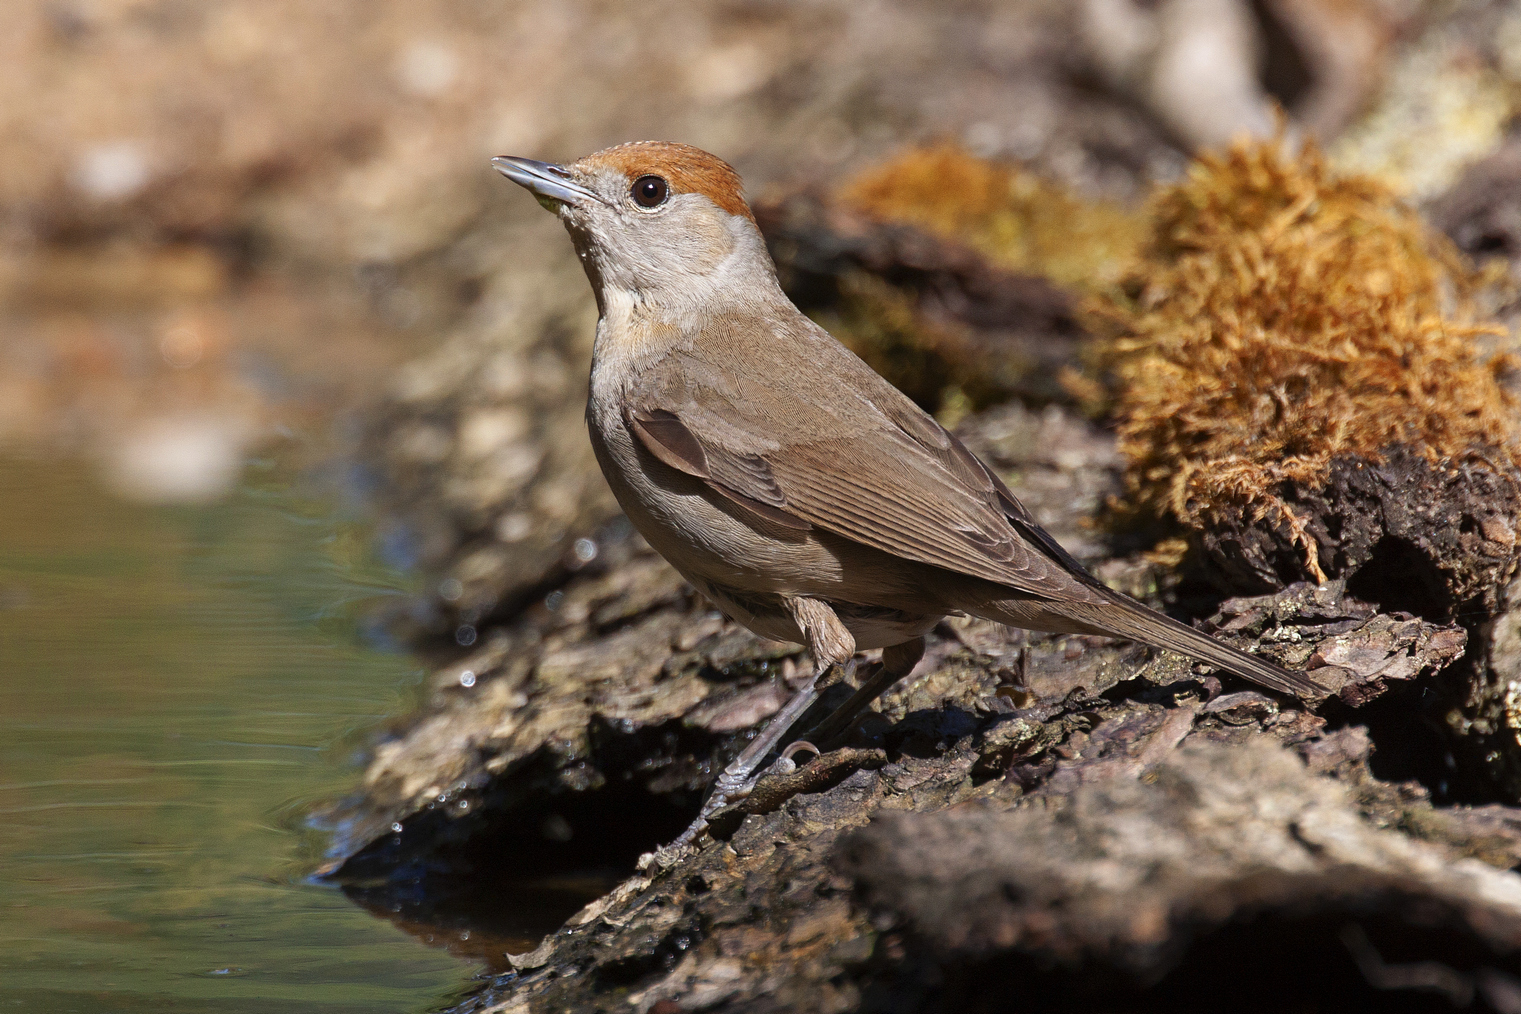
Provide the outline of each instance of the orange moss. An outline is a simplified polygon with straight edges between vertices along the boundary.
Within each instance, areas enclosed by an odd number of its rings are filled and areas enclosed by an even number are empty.
[[[1013,165],[981,160],[952,145],[909,149],[891,161],[858,174],[839,191],[838,200],[873,219],[909,224],[976,249],[997,266],[1017,272],[1044,276],[1061,285],[1089,292],[1116,281],[1126,271],[1146,230],[1142,217],[1106,202],[1084,200]]]
[[[1496,329],[1470,322],[1468,307],[1480,279],[1445,238],[1433,232],[1380,181],[1362,176],[1335,177],[1313,146],[1293,155],[1279,142],[1238,143],[1223,155],[1202,155],[1179,184],[1163,189],[1151,202],[1152,235],[1122,293],[1110,293],[1091,304],[1090,322],[1101,337],[1102,360],[1118,382],[1115,416],[1127,468],[1127,508],[1200,528],[1241,513],[1282,525],[1305,551],[1307,569],[1320,577],[1314,543],[1276,492],[1284,482],[1312,485],[1325,481],[1333,456],[1372,456],[1397,443],[1417,447],[1434,462],[1474,452],[1515,455],[1514,404],[1496,378],[1508,361],[1481,362],[1473,337]]]

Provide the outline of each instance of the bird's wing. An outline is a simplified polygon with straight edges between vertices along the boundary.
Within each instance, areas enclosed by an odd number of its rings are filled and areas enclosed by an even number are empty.
[[[1036,522],[1005,486],[949,432],[820,329],[804,319],[773,343],[741,349],[721,329],[667,355],[631,382],[626,391],[625,420],[644,448],[667,465],[705,481],[716,493],[786,529],[819,528],[897,556],[995,582],[1032,596],[1072,596],[1074,585],[1094,587],[1096,583]]]

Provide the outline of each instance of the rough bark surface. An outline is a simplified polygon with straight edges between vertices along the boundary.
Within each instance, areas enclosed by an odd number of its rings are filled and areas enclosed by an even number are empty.
[[[1067,964],[1094,956],[1145,971],[1172,960],[1192,929],[1202,933],[1248,913],[1314,897],[1328,905],[1387,892],[1435,901],[1459,919],[1469,919],[1469,931],[1505,949],[1521,945],[1521,882],[1475,860],[1450,861],[1449,856],[1373,826],[1357,817],[1345,786],[1315,776],[1295,753],[1257,738],[1234,748],[1198,736],[1179,748],[1159,746],[1143,777],[1110,777],[1087,782],[1055,808],[1035,804],[1038,792],[1009,810],[983,805],[932,814],[887,814],[844,841],[837,865],[857,881],[866,904],[906,919],[944,950],[976,958],[1015,947]],[[1475,897],[1488,900],[1482,914],[1472,908]]]
[[[1029,651],[1028,690],[1010,696],[999,657],[958,645],[884,702],[882,722],[869,733],[887,760],[753,816],[691,858],[648,855],[640,873],[579,913],[460,1010],[906,1010],[1003,1009],[1010,968],[1028,970],[1031,1005],[1084,1010],[1081,989],[1063,1001],[1077,974],[1106,984],[1091,999],[1144,996],[1199,943],[1246,917],[1373,928],[1432,926],[1462,936],[1470,966],[1504,968],[1521,940],[1521,879],[1464,855],[1510,867],[1521,858],[1521,815],[1509,810],[1434,809],[1420,785],[1383,783],[1367,774],[1370,739],[1355,726],[1328,733],[1325,719],[1248,690],[1218,695],[1182,661],[1153,663],[1140,681],[1122,682],[1141,652],[1036,638]],[[1364,658],[1362,669],[1385,672],[1393,659],[1412,659],[1415,677],[1427,676],[1462,652],[1462,631],[1429,630],[1424,651],[1412,644],[1373,659],[1387,616],[1335,622],[1344,632],[1326,637],[1323,615],[1297,630],[1296,643]],[[1232,610],[1280,633],[1294,626],[1291,595],[1232,604]],[[1322,981],[1281,972],[1289,994],[1313,995]]]
[[[1517,565],[1516,517],[1521,516],[1521,473],[1501,455],[1434,464],[1413,448],[1391,447],[1378,462],[1357,457],[1335,458],[1323,487],[1290,489],[1282,496],[1317,545],[1319,564],[1328,576],[1344,578],[1360,597],[1438,620],[1479,611],[1490,615],[1502,606],[1501,595]],[[1284,526],[1242,519],[1204,533],[1199,540],[1216,579],[1225,588],[1268,590],[1304,577],[1305,555]]]

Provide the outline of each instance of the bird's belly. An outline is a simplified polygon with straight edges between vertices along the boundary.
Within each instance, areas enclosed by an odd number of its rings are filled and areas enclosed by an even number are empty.
[[[593,425],[593,445],[605,476],[629,519],[650,544],[684,574],[751,591],[801,595],[839,586],[843,575],[841,561],[812,532],[768,534],[747,523],[724,499],[708,490],[702,480],[681,473],[646,455],[640,455],[627,431],[620,426],[612,433]]]

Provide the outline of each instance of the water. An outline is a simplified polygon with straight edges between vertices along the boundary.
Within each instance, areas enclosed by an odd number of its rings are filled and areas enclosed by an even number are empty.
[[[367,644],[359,629],[366,606],[405,587],[403,577],[374,563],[364,527],[337,517],[329,504],[296,496],[274,466],[258,467],[231,502],[199,508],[152,508],[119,503],[101,490],[81,464],[0,458],[0,1009],[63,1012],[404,1012],[429,1010],[455,999],[477,968],[362,911],[336,890],[307,881],[325,843],[302,820],[310,804],[352,788],[363,730],[409,706],[422,674],[408,657]]]

